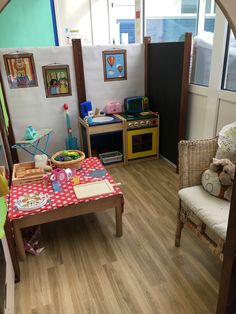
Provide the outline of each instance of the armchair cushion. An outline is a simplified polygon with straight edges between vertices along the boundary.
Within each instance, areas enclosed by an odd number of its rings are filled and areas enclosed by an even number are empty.
[[[218,173],[211,170],[212,169],[208,169],[203,172],[201,180],[202,185],[205,190],[212,195],[216,196],[217,197],[224,198],[224,192],[226,191],[222,191],[222,186],[220,182]]]
[[[211,195],[206,191],[205,191],[201,185],[197,185],[199,186],[194,186],[181,189],[179,192],[179,197],[185,208],[188,208],[196,215],[212,230],[221,238],[225,240],[226,236],[230,206],[230,202],[216,197]]]
[[[216,156],[214,156],[218,159],[222,159],[226,158],[228,159],[235,164],[236,164],[236,121],[232,123],[227,125],[222,128],[219,133],[218,142],[218,148],[216,152]]]

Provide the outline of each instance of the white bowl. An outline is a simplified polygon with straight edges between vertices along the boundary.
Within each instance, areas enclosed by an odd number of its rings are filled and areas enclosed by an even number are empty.
[[[93,122],[96,123],[100,123],[112,121],[114,118],[113,117],[105,116],[100,116],[102,117],[97,117],[93,118]]]

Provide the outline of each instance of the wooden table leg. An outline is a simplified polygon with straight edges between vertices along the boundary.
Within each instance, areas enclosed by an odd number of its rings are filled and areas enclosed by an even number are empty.
[[[122,199],[120,199],[117,203],[115,208],[116,218],[116,235],[117,237],[121,237],[123,233],[122,228],[122,218],[123,206]]]
[[[14,220],[13,222],[14,234],[16,246],[17,252],[20,259],[20,260],[24,260],[26,257],[24,244],[21,229],[18,227],[17,220]]]

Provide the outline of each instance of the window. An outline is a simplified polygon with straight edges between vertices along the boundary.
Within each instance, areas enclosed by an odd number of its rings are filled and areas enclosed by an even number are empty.
[[[206,0],[205,11],[204,29],[204,31],[209,32],[210,32],[214,33],[215,19],[215,12],[216,6],[214,1],[212,0]]]
[[[198,0],[156,0],[145,0],[145,18],[144,23],[146,36],[151,36],[152,42],[157,42],[178,41],[183,40],[185,32],[191,32],[196,36],[197,28],[197,22]]]
[[[198,25],[197,36],[194,37],[193,44],[192,62],[191,77],[191,83],[204,86],[208,86],[209,84],[210,71],[212,55],[213,41],[214,37],[215,17],[215,1],[211,0],[205,2],[205,6],[203,0],[199,0],[199,6]]]
[[[145,6],[144,10],[145,14],[144,20],[145,32],[144,30],[145,36],[150,36],[153,43],[154,42],[180,41],[183,40],[186,32],[191,32],[193,36],[193,47],[191,79],[191,83],[206,86],[209,84],[209,80],[213,42],[215,22],[215,0],[209,0],[145,0]]]
[[[211,11],[211,2],[213,1],[209,0],[206,0],[206,4],[205,9],[206,14],[209,14]]]
[[[229,32],[227,48],[226,49],[225,66],[223,78],[223,89],[229,90],[232,91],[236,91],[236,40],[232,31]]]
[[[135,43],[135,0],[114,0],[112,1],[111,2],[111,21],[110,19],[111,27],[111,35],[112,43],[115,44],[126,44]]]
[[[181,5],[181,13],[197,13],[198,7],[198,0],[182,0]]]

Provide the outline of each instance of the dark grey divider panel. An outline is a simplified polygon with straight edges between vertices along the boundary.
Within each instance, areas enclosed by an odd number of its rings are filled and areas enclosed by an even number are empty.
[[[175,164],[177,164],[178,156],[178,148],[179,132],[180,116],[181,100],[184,52],[184,42],[171,42],[167,43],[154,43],[148,44],[148,69],[147,73],[148,79],[148,94],[150,102],[150,109],[153,111],[158,111],[160,114],[160,154]]]
[[[0,239],[0,313],[4,313],[5,311],[5,300],[6,296],[5,291],[6,273],[6,262],[5,258],[2,243]]]

